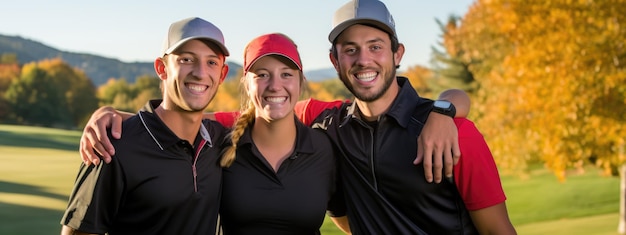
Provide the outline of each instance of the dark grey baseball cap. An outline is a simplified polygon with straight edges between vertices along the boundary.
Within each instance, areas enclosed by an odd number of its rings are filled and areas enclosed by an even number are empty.
[[[338,9],[335,13],[332,24],[333,28],[328,37],[329,40],[332,44],[338,36],[342,32],[347,28],[355,24],[361,24],[372,25],[382,30],[383,30],[397,38],[397,35],[395,29],[395,23],[392,16],[384,4],[377,0],[352,0]]]
[[[186,42],[193,39],[200,39],[209,41],[218,46],[225,56],[229,56],[229,52],[225,46],[223,34],[222,34],[221,30],[211,23],[203,19],[196,17],[191,17],[175,22],[171,24],[163,44],[161,55],[169,54]]]

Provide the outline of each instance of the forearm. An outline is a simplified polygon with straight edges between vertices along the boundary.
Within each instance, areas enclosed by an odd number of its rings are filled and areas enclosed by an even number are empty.
[[[517,235],[516,231],[511,222],[509,218],[505,203],[504,202],[499,204],[489,207],[477,210],[470,211],[470,216],[475,226],[478,230],[481,235]]]
[[[61,231],[61,235],[90,235],[93,233],[86,233],[79,231],[76,230],[68,226],[64,225],[63,226]],[[93,234],[96,235],[98,234]]]
[[[338,228],[342,231],[347,234],[351,234],[351,230],[350,229],[348,220],[347,216],[341,216],[339,217],[330,217],[331,219]]]

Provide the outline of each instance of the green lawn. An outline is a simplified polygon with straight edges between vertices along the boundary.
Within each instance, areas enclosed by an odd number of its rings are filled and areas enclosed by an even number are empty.
[[[58,234],[60,226],[59,222],[75,177],[80,161],[77,151],[80,132],[34,127],[0,125],[0,234]],[[508,198],[507,203],[510,216],[520,235],[544,234],[593,235],[616,235],[619,199],[619,180],[615,178],[607,178],[599,176],[596,170],[591,169],[585,174],[568,176],[567,182],[561,183],[547,170],[540,169],[532,171],[532,177],[526,180],[511,176],[502,176],[503,185]],[[341,234],[328,219],[322,228],[322,234]]]

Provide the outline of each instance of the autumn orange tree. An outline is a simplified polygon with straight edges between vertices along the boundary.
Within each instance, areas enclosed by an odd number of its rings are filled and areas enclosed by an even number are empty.
[[[214,98],[209,104],[206,109],[208,111],[236,111],[240,110],[241,106],[242,98],[244,95],[241,90],[240,83],[240,79],[240,78],[227,80],[221,84]]]
[[[17,80],[20,75],[21,68],[18,63],[14,53],[12,56],[4,54],[0,57],[0,121],[6,121],[11,112],[12,113],[10,104],[9,103],[4,96],[5,92],[11,84],[13,80]]]
[[[626,22],[626,17],[617,9],[626,9],[626,1],[549,1],[530,4],[526,1],[485,0],[476,2],[464,18],[457,39],[469,54],[464,59],[474,62],[470,70],[476,73],[481,86],[479,105],[483,118],[479,121],[489,127],[488,134],[497,144],[498,155],[511,155],[528,159],[540,159],[560,177],[564,177],[565,169],[585,163],[591,163],[601,167],[608,173],[616,174],[615,169],[624,163],[624,155],[626,87],[626,75],[624,70],[626,61],[626,28],[619,22]]]
[[[625,163],[626,113],[626,15],[621,11],[626,8],[626,0],[592,1],[571,1],[567,0],[545,1],[505,0],[478,0],[469,9],[448,43],[459,46],[465,53],[462,58],[467,63],[479,84],[479,88],[472,112],[479,112],[478,124],[489,143],[500,166],[505,169],[518,169],[529,162],[542,161],[560,180],[565,180],[567,170],[588,165],[598,166],[608,175],[617,175]]]
[[[18,78],[12,80],[4,95],[12,111],[9,116],[18,124],[34,124],[48,126],[70,128],[79,126],[97,106],[97,101],[94,95],[95,87],[82,71],[74,68],[57,58],[30,63],[23,66]]]
[[[435,92],[438,93],[444,89],[442,88],[434,92],[431,86],[431,81],[434,81],[433,72],[429,69],[420,65],[414,65],[399,74],[401,76],[407,77],[413,87],[421,97],[432,98],[436,98],[433,96]]]
[[[345,100],[352,99],[353,95],[352,95],[338,78],[334,78],[332,79],[328,79],[321,81],[310,81],[305,83],[305,91],[302,96],[303,99],[312,98],[324,101]]]

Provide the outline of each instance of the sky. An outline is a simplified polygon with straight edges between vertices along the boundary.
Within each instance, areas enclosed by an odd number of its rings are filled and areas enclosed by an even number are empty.
[[[11,36],[18,36],[36,41],[63,51],[78,53],[86,53],[120,60],[126,62],[151,62],[157,57],[167,30],[171,23],[188,17],[197,16],[213,23],[221,29],[225,37],[225,43],[231,54],[226,60],[241,64],[245,45],[254,37],[267,33],[279,32],[287,35],[295,41],[299,48],[305,70],[327,68],[332,67],[328,55],[329,43],[327,37],[332,27],[331,22],[335,10],[347,2],[347,0],[314,0],[310,1],[292,0],[191,0],[183,1],[143,0],[118,0],[96,1],[74,0],[33,0],[29,1],[13,1],[9,4],[3,4],[0,16],[0,34]],[[464,16],[473,0],[385,0],[384,2],[394,18],[399,41],[405,44],[406,51],[401,64],[404,68],[416,65],[428,66],[432,51],[431,47],[436,46],[440,38],[441,31],[435,19],[445,22],[450,15]]]

